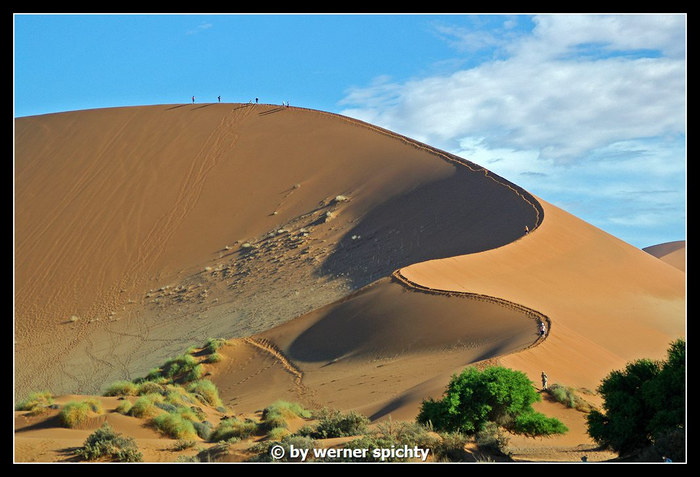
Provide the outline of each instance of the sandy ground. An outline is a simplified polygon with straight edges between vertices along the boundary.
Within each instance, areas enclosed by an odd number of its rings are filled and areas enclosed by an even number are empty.
[[[210,370],[226,404],[240,413],[253,413],[276,399],[298,400],[308,406],[359,410],[374,419],[413,419],[423,398],[438,397],[452,374],[473,363],[495,363],[522,370],[536,383],[545,369],[551,382],[593,391],[607,373],[638,357],[662,358],[671,340],[685,336],[685,287],[684,244],[640,251],[476,165],[370,125],[322,112],[265,105],[213,104],[209,105],[169,105],[84,111],[23,118],[16,120],[15,205],[15,398],[46,388],[57,395],[97,394],[116,379],[133,379],[210,337],[228,338],[223,360]],[[596,451],[585,433],[582,413],[543,401],[545,413],[560,414],[572,431],[565,437],[546,440],[511,439],[515,458],[529,460],[607,460],[610,455]],[[21,461],[59,461],[86,436],[18,418],[15,450]],[[176,458],[155,435],[139,435],[154,462]],[[546,321],[546,337],[537,334],[537,321]]]

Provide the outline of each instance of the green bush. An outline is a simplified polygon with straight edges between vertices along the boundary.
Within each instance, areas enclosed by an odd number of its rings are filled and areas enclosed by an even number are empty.
[[[88,437],[83,446],[76,451],[76,455],[83,459],[93,461],[91,460],[106,459],[111,461],[124,462],[142,462],[142,455],[138,450],[133,438],[126,438],[113,431],[109,424],[105,422],[102,426]]]
[[[662,362],[642,359],[629,363],[624,370],[611,372],[601,383],[598,390],[604,399],[603,411],[594,410],[587,416],[588,434],[601,446],[617,451],[621,456],[629,456],[655,445],[656,441],[667,439],[668,435],[678,435],[675,431],[684,430],[685,422],[685,341],[677,340],[669,347],[667,360]],[[674,456],[675,460],[684,455],[683,448],[677,448]]]
[[[501,367],[489,367],[481,371],[469,366],[459,375],[453,376],[441,400],[437,401],[431,399],[423,402],[417,420],[423,424],[431,424],[436,431],[460,432],[466,435],[473,435],[483,430],[490,421],[512,432],[535,435],[565,432],[566,428],[563,424],[559,425],[538,415],[532,408],[532,404],[541,399],[533,384],[524,373]]]

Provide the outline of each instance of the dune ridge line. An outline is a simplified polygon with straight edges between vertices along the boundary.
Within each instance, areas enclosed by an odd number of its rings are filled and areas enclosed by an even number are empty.
[[[491,171],[468,160],[420,142],[416,140],[387,129],[376,126],[358,119],[353,118],[339,114],[307,108],[301,108],[297,107],[297,109],[305,110],[339,118],[351,124],[359,126],[402,141],[412,146],[430,153],[452,164],[466,167],[473,172],[482,172],[485,177],[510,190],[519,196],[535,210],[536,216],[536,222],[533,230],[537,228],[542,223],[544,212],[543,208],[533,196],[520,187],[505,180]]]
[[[539,344],[546,339],[550,332],[551,328],[551,321],[548,316],[538,311],[517,303],[497,297],[481,294],[469,292],[444,290],[427,287],[419,284],[410,280],[403,275],[400,270],[396,270],[392,275],[392,279],[403,286],[415,291],[436,295],[440,295],[448,297],[460,297],[492,303],[521,312],[535,320],[546,324],[544,335],[539,336],[531,345],[526,347],[521,350],[529,349]]]

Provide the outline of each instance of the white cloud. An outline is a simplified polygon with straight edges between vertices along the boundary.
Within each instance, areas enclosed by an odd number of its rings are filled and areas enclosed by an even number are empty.
[[[662,195],[652,194],[637,203],[640,211],[629,213],[631,204],[621,199],[621,191],[677,190],[684,186],[686,105],[685,17],[681,15],[550,15],[533,18],[534,28],[526,34],[521,30],[508,33],[505,28],[489,31],[477,42],[478,32],[440,26],[440,35],[448,35],[457,52],[493,47],[508,53],[496,59],[484,59],[474,66],[448,75],[418,78],[400,82],[382,78],[367,87],[350,90],[344,101],[350,107],[342,113],[371,122],[472,160],[555,203],[586,204],[592,209],[605,198],[621,201],[625,219],[608,205],[607,217],[600,211],[595,212],[596,224],[628,223],[637,217],[639,225],[649,226],[652,213],[646,213]],[[684,209],[683,193],[674,194],[676,209]]]

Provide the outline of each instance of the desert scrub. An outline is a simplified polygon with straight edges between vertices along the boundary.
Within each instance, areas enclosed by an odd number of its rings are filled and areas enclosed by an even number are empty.
[[[47,391],[43,391],[39,392],[33,392],[24,400],[18,403],[15,408],[18,411],[29,411],[29,415],[36,415],[42,413],[54,405],[53,397],[51,393]]]
[[[113,431],[113,430],[106,421],[102,426],[88,437],[81,448],[76,451],[76,455],[80,458],[91,461],[96,460],[105,460],[121,462],[142,462],[142,455],[138,450],[133,438],[125,437]]]
[[[157,394],[166,394],[166,386],[153,381],[145,381],[141,382],[137,385],[137,395],[142,396],[142,395]]]
[[[547,391],[555,400],[571,408],[584,412],[589,412],[594,408],[591,405],[577,394],[575,389],[559,384],[554,384],[548,388]]]
[[[211,338],[207,340],[207,341],[204,347],[204,351],[208,354],[213,354],[226,344],[226,340],[221,338]]]
[[[166,412],[156,416],[151,421],[154,427],[165,435],[174,439],[189,440],[193,439],[197,437],[197,433],[191,420],[187,418],[177,411],[172,412]]]
[[[210,363],[208,364],[220,362],[222,358],[220,354],[217,352],[213,352],[206,357],[204,361],[206,363]]]
[[[130,416],[142,418],[152,418],[164,412],[156,403],[161,403],[164,401],[164,397],[159,394],[150,394],[139,397],[134,403],[129,411]]]
[[[435,462],[462,462],[471,460],[465,449],[466,444],[470,442],[470,438],[467,436],[459,432],[446,432],[439,435],[440,439],[436,446],[432,448],[433,458]]]
[[[300,404],[279,400],[270,405],[263,410],[262,417],[261,427],[263,431],[270,433],[276,429],[288,429],[288,419],[303,418],[310,418],[312,415],[311,411],[305,409]],[[275,432],[280,433],[280,431]]]
[[[190,384],[187,389],[191,393],[197,397],[201,402],[218,408],[222,406],[222,402],[219,396],[217,387],[214,383],[208,380],[200,380]]]
[[[111,384],[103,394],[105,396],[136,396],[139,392],[139,386],[132,382],[127,380],[121,380],[115,382]]]
[[[369,422],[368,418],[354,411],[344,414],[336,410],[322,409],[319,414],[319,421],[314,429],[306,430],[303,434],[316,439],[321,439],[362,435],[366,433],[368,428]]]
[[[102,414],[103,411],[101,403],[96,399],[91,398],[81,401],[71,401],[64,405],[58,416],[60,421],[63,426],[71,428],[75,427],[85,422],[90,416]]]
[[[229,441],[233,440],[235,441],[247,438],[258,432],[258,424],[254,421],[248,419],[242,420],[232,416],[231,418],[223,419],[215,429],[210,433],[209,440],[213,442]]]
[[[132,407],[132,403],[131,402],[127,400],[123,400],[117,407],[115,410],[119,413],[123,415],[129,415]]]
[[[383,457],[379,454],[375,454],[376,450],[406,446],[426,449],[432,452],[440,443],[440,439],[429,431],[427,427],[417,423],[405,422],[396,422],[389,420],[379,424],[375,430],[353,440],[345,444],[344,449],[360,449],[369,451],[362,457],[325,459],[329,461],[358,461],[373,462],[377,461],[402,462],[410,459],[395,456]]]

